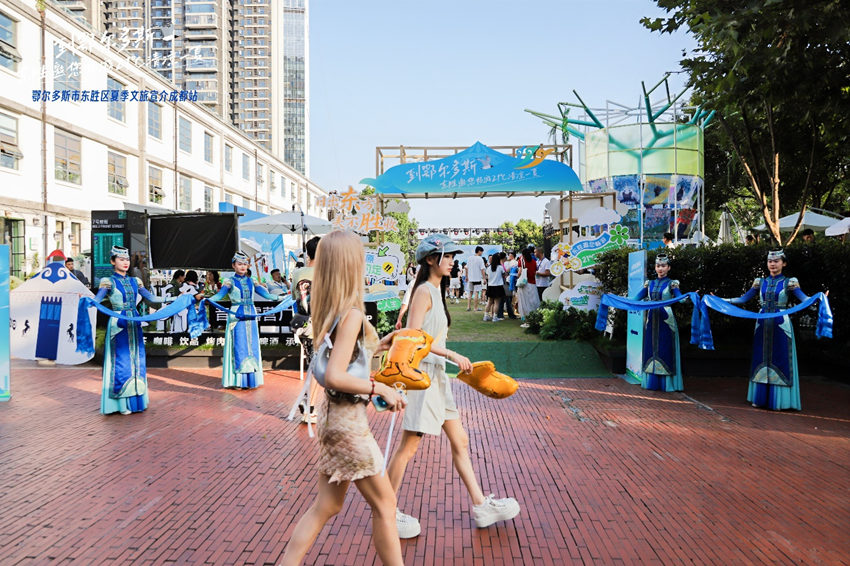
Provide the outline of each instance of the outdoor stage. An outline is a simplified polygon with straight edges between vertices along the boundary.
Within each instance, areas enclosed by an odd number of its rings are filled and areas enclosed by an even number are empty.
[[[849,563],[850,475],[850,388],[844,383],[805,379],[802,386],[803,413],[774,413],[747,406],[745,379],[688,378],[686,394],[648,392],[614,378],[522,381],[518,394],[501,402],[485,398],[459,383],[454,385],[464,424],[470,433],[473,462],[485,492],[515,496],[524,508],[516,520],[478,531],[473,525],[466,491],[452,471],[446,438],[426,438],[401,491],[400,508],[420,518],[423,535],[402,543],[406,564],[696,564]],[[0,406],[0,564],[276,564],[299,516],[312,501],[315,491],[316,446],[303,426],[283,420],[300,383],[293,372],[267,372],[265,388],[238,392],[223,391],[217,370],[149,369],[151,407],[144,413],[127,416],[99,414],[100,370],[95,367],[44,369],[30,362],[14,363],[11,401]],[[352,487],[343,513],[327,525],[307,557],[305,564],[374,564],[369,509]],[[390,417],[372,414],[378,440],[382,447]]]

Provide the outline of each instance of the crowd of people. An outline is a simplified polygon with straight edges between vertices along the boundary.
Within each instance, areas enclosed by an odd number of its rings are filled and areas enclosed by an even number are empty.
[[[483,246],[477,246],[473,254],[466,261],[454,260],[447,275],[447,301],[457,304],[466,299],[467,311],[484,311],[482,321],[487,322],[497,322],[507,319],[522,319],[521,327],[527,327],[525,317],[539,306],[544,291],[551,285],[554,278],[550,272],[551,262],[546,256],[543,248],[530,245],[523,248],[520,253],[500,251],[485,257]],[[406,270],[406,286],[413,284],[418,268],[411,263]],[[401,322],[407,310],[407,295],[395,327],[400,328]]]

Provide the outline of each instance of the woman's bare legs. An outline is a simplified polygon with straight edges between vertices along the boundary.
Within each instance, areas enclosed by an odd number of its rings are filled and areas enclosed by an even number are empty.
[[[316,500],[298,522],[288,543],[282,560],[281,565],[299,565],[326,523],[342,509],[346,492],[349,482],[342,482],[338,484],[329,482],[329,476],[319,473],[318,484],[318,492]]]
[[[375,475],[355,481],[355,485],[371,507],[373,544],[381,561],[384,565],[402,565],[403,561],[396,523],[396,498],[387,476]]]
[[[388,464],[387,473],[391,485],[394,492],[397,495],[405,473],[406,467],[417,451],[421,437],[415,432],[404,430],[398,447],[394,452]]]
[[[473,469],[469,452],[469,438],[459,419],[454,419],[445,421],[442,428],[450,442],[452,453],[452,458],[453,464],[469,493],[474,505],[479,505],[485,501],[485,497],[479,485]]]

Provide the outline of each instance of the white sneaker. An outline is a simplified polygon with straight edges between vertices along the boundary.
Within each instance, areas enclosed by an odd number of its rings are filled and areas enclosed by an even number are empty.
[[[482,320],[485,321],[490,321],[491,319],[490,315],[485,314]]]
[[[493,317],[492,320],[494,322],[496,322],[504,320],[503,318],[497,317]]]
[[[530,325],[527,323],[523,323],[519,325],[521,326],[519,327],[524,328],[528,328]]]
[[[513,498],[495,499],[493,494],[489,494],[483,503],[472,507],[472,512],[475,523],[478,528],[484,528],[500,521],[504,521],[512,519],[520,513],[520,504]]]
[[[396,521],[398,533],[400,539],[407,539],[417,537],[421,531],[421,527],[419,521],[415,518],[402,512],[397,509],[396,512]]]

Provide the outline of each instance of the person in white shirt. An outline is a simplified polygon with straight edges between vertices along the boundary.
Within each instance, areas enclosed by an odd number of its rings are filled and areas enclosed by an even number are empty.
[[[273,269],[270,274],[272,279],[267,285],[269,293],[273,295],[279,295],[288,293],[289,289],[285,280],[283,280],[279,269]]]
[[[183,282],[178,289],[179,295],[189,294],[194,296],[199,300],[204,297],[203,292],[199,290],[198,284],[199,280],[197,272],[193,270],[189,270],[185,275]],[[172,320],[171,333],[182,333],[188,331],[187,315],[187,311],[185,310],[173,315]]]
[[[467,311],[471,311],[471,304],[476,304],[476,312],[481,310],[477,302],[480,301],[483,288],[483,282],[486,281],[486,277],[484,260],[482,256],[484,250],[482,246],[477,246],[474,255],[470,257],[467,267],[467,271],[468,281],[467,285],[468,299],[468,306]]]
[[[542,296],[544,292],[549,286],[553,278],[550,271],[551,261],[545,257],[544,249],[541,247],[535,247],[535,255],[537,259],[536,285],[539,299],[542,301]]]
[[[487,270],[488,283],[486,293],[488,301],[483,320],[496,322],[503,320],[497,311],[501,300],[505,298],[504,281],[504,269],[500,260],[500,253],[498,252],[490,256],[490,264]]]

